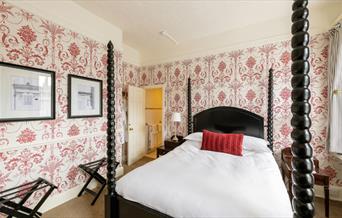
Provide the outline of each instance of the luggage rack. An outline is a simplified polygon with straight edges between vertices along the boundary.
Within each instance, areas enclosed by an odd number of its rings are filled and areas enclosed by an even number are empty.
[[[84,193],[82,192],[87,192],[94,196],[94,198],[91,204],[92,205],[94,205],[106,185],[106,179],[98,173],[98,171],[101,167],[107,165],[106,158],[103,158],[98,160],[84,164],[80,164],[79,167],[89,175],[89,177],[85,184],[79,193],[78,196],[79,197]],[[87,187],[93,178],[101,184],[101,187],[98,192],[96,192],[92,190],[87,188]]]
[[[38,179],[0,192],[0,214],[2,213],[8,215],[7,218],[15,217],[22,218],[38,218],[42,216],[42,213],[38,212],[39,209],[49,196],[52,192],[57,187],[43,178],[38,178]],[[30,198],[33,193],[39,190],[45,190],[43,189],[48,189],[33,209],[29,208],[24,205],[29,198]]]

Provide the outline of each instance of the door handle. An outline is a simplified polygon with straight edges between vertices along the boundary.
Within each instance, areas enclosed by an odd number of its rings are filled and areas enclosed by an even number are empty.
[[[129,128],[129,131],[133,131],[133,128]]]

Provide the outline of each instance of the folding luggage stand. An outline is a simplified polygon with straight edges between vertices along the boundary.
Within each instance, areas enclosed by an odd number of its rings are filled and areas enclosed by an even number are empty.
[[[87,181],[81,190],[78,195],[78,197],[82,195],[84,193],[82,192],[87,192],[94,196],[96,196],[95,197],[92,202],[91,205],[94,205],[96,201],[100,195],[106,185],[106,179],[98,173],[98,171],[101,167],[107,165],[106,158],[102,158],[102,159],[91,162],[84,164],[80,164],[79,167],[80,168],[86,172],[89,176],[88,180]],[[102,185],[99,191],[97,192],[94,191],[87,188],[90,182],[93,178],[97,181]]]
[[[39,209],[55,188],[57,188],[56,186],[41,178],[28,183],[12,188],[0,192],[0,213],[8,215],[7,218],[15,217],[24,218],[38,218],[42,216],[42,213],[38,212]],[[42,196],[40,200],[32,210],[24,205],[34,192],[45,189],[48,188],[44,195]]]

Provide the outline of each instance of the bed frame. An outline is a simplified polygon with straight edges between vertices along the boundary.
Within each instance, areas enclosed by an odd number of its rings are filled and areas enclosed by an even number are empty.
[[[312,158],[313,150],[310,144],[311,139],[311,135],[309,130],[311,123],[309,116],[310,110],[310,105],[309,101],[310,95],[309,84],[310,78],[308,74],[310,66],[308,61],[309,53],[308,43],[309,41],[309,36],[307,32],[309,26],[307,5],[309,0],[295,0],[292,7],[293,12],[292,19],[292,61],[293,61],[291,70],[293,75],[291,83],[293,88],[291,96],[293,101],[291,109],[293,116],[291,123],[293,130],[291,136],[293,140],[292,148],[293,158],[292,162],[293,168],[292,174],[293,184],[292,192],[294,197],[292,202],[295,218],[312,218],[314,214],[313,168],[313,163]],[[114,54],[114,50],[112,42],[108,42],[108,61],[107,72],[108,98],[107,109],[108,113],[107,148],[107,167],[108,193],[105,198],[105,212],[106,218],[128,218],[132,217],[147,218],[158,218],[171,217],[137,203],[124,199],[115,192],[116,182],[115,174],[116,168],[115,145],[115,93]],[[222,107],[212,108],[195,115],[192,123],[191,90],[191,82],[189,77],[188,84],[188,133],[201,130],[208,127],[221,131],[229,131],[234,127],[248,135],[264,138],[264,133],[263,118],[253,113],[241,109],[229,107]],[[272,94],[273,89],[272,85],[273,83],[272,70],[270,70],[269,76],[267,133],[267,138],[270,143],[270,149],[273,149]],[[218,119],[218,113],[226,119],[234,120],[232,124],[228,125],[222,122],[223,119]],[[244,117],[238,121],[232,114]]]

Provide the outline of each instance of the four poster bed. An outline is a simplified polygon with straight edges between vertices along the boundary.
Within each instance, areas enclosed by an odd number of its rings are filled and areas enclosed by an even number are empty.
[[[272,69],[269,73],[267,134],[268,148],[272,151],[268,151],[246,153],[241,157],[213,152],[204,152],[199,149],[201,142],[194,140],[188,140],[170,153],[133,171],[122,178],[117,182],[115,178],[115,171],[117,164],[115,157],[115,101],[113,44],[109,41],[108,48],[108,139],[107,164],[108,193],[106,197],[106,217],[122,218],[129,217],[149,218],[166,217],[207,217],[211,215],[218,217],[228,216],[239,217],[288,217],[293,215],[284,184],[281,179],[279,170],[272,155],[273,145],[272,100],[273,82]],[[309,86],[309,64],[307,60],[309,55],[308,43],[309,39],[308,31],[308,18],[307,0],[297,0],[293,3],[292,28],[292,75],[292,97],[293,103],[291,109],[293,116],[291,122],[293,129],[291,136],[293,140],[292,148],[293,156],[293,197],[292,205],[294,217],[313,217],[314,209],[312,148],[310,144],[311,137],[309,129],[311,122],[309,117],[310,105],[308,101],[310,96]],[[189,77],[188,84],[188,133],[200,132],[204,129],[208,129],[221,132],[242,132],[247,136],[253,138],[253,143],[264,139],[264,119],[258,115],[239,108],[225,107],[210,108],[199,113],[192,117],[191,110],[191,82]]]

